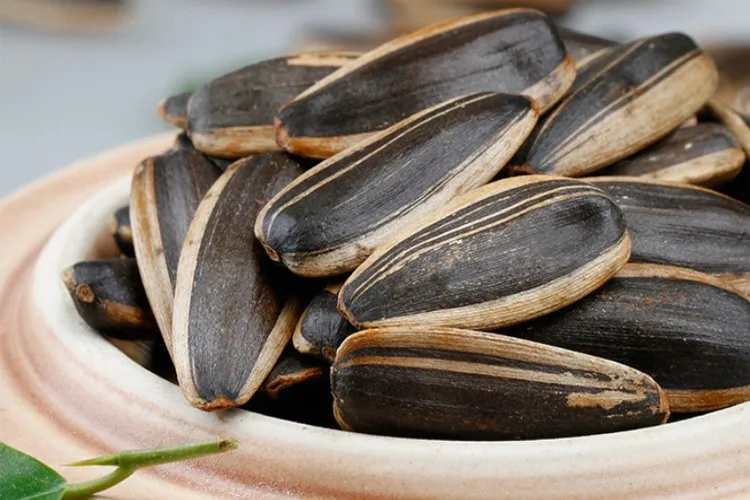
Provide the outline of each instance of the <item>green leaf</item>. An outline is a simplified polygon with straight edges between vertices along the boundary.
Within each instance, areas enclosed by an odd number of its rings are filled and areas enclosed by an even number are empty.
[[[66,488],[66,480],[52,469],[34,458],[0,442],[0,496],[4,500],[19,500],[23,499],[46,500],[57,500],[61,499]]]

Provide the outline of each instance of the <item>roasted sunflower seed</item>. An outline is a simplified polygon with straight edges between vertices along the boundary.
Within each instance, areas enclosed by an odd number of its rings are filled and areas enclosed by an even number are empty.
[[[630,244],[622,212],[601,190],[585,182],[548,176],[521,176],[497,181],[453,200],[448,206],[404,229],[400,235],[381,247],[347,279],[339,294],[339,310],[353,325],[363,327],[398,326],[453,326],[463,328],[488,329],[520,322],[557,310],[581,298],[600,286],[628,261]]]
[[[336,350],[344,340],[357,330],[337,311],[337,296],[342,284],[338,283],[327,287],[322,291],[314,296],[302,314],[296,326],[293,336],[293,344],[298,352],[327,360],[332,362],[335,357]]]
[[[527,147],[526,164],[520,170],[569,176],[582,176],[609,165],[634,153],[663,137],[699,110],[715,90],[718,78],[713,61],[688,37],[677,32],[643,39],[607,50],[605,54],[592,60],[581,68],[570,92],[553,112],[540,122]]]
[[[750,155],[750,128],[742,116],[729,107],[715,99],[708,100],[706,108],[711,115],[725,126],[735,137],[747,155]]]
[[[358,52],[321,52],[301,54],[268,60],[250,65],[213,80],[194,92],[190,98],[187,109],[189,131],[197,149],[213,156],[229,158],[238,158],[258,153],[278,150],[273,123],[274,117],[281,106],[322,78],[358,57]]]
[[[62,279],[81,318],[95,330],[106,336],[126,340],[159,339],[159,332],[143,287],[135,259],[129,258],[119,258],[80,262],[62,271]]]
[[[200,200],[221,174],[220,170],[195,149],[185,146],[174,148],[161,155],[145,159],[135,170],[131,186],[130,215],[133,224],[134,244],[141,276],[153,311],[168,349],[172,352],[172,320],[174,292],[178,262],[187,230]]]
[[[283,353],[263,383],[263,390],[270,398],[278,398],[280,393],[293,387],[299,384],[303,384],[322,379],[327,376],[329,370],[327,365],[319,360],[308,356],[303,355],[293,349],[288,347]]]
[[[181,129],[186,130],[188,125],[187,118],[187,104],[191,96],[191,92],[182,92],[168,97],[160,102],[157,107],[157,113],[165,122]]]
[[[265,205],[255,226],[255,233],[272,259],[281,262],[298,275],[312,277],[336,276],[356,268],[379,246],[399,232],[403,226],[433,212],[453,198],[488,182],[512,157],[531,131],[538,117],[532,103],[527,97],[506,94],[480,93],[457,98],[415,115],[316,166],[293,182]]]
[[[109,223],[110,229],[116,244],[121,254],[126,257],[135,257],[135,252],[133,242],[133,235],[130,220],[130,206],[124,206],[115,211]]]
[[[627,159],[619,162],[599,172],[600,175],[631,176],[667,181],[682,182],[710,187],[717,186],[727,182],[737,176],[747,158],[744,151],[726,127],[713,123],[701,123],[696,126],[681,128],[663,140]]]
[[[323,158],[330,156],[416,113],[446,101],[469,93],[489,91],[515,94],[522,93],[533,99],[542,113],[562,97],[574,79],[575,70],[550,20],[536,10],[512,9],[479,14],[431,26],[384,44],[325,78],[298,96],[280,111],[277,120],[277,141],[285,149],[298,155]]]
[[[452,329],[415,327],[368,330],[357,333],[346,339],[339,349],[331,371],[331,381],[336,419],[344,429],[370,433],[426,437],[492,440],[548,438],[611,432],[664,423],[669,415],[668,403],[661,389],[648,375],[620,364],[584,354],[496,334]]]
[[[695,412],[713,410],[745,401],[750,399],[750,338],[747,333],[750,326],[750,300],[716,278],[687,269],[649,264],[628,264],[616,276],[595,292],[565,309],[530,322],[499,331],[500,333],[590,354],[619,362],[643,371],[653,377],[667,393],[671,410],[675,412]]]
[[[558,27],[558,32],[567,52],[579,67],[595,54],[603,54],[603,51],[618,44],[614,41],[562,27]]]
[[[290,339],[304,304],[297,300],[285,300],[281,289],[290,287],[290,283],[283,283],[285,276],[268,261],[264,250],[253,234],[253,224],[262,205],[302,172],[296,161],[283,153],[267,153],[234,163],[209,190],[198,207],[188,230],[178,267],[173,318],[173,350],[176,369],[181,388],[192,405],[205,410],[213,410],[242,405],[257,391],[275,364]]]
[[[620,177],[600,177],[587,179],[607,193],[623,211],[632,241],[631,261],[639,263],[648,263],[672,265],[691,269],[714,275],[746,292],[750,290],[750,206],[713,191],[689,185]]]

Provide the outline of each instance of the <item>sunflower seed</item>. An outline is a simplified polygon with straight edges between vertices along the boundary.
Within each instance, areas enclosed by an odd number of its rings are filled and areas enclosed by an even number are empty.
[[[127,340],[155,339],[159,337],[159,331],[151,311],[141,280],[135,258],[119,258],[80,262],[64,270],[61,277],[81,318],[92,328],[105,336]]]
[[[124,206],[115,211],[109,223],[110,230],[117,246],[122,255],[126,257],[134,257],[135,253],[133,245],[133,237],[130,219],[130,206]]]
[[[702,123],[692,127],[681,128],[663,140],[642,151],[634,156],[599,171],[599,175],[632,176],[667,181],[682,182],[710,187],[721,185],[737,176],[746,159],[745,153],[729,131],[722,125],[711,123]]]
[[[747,155],[750,155],[750,127],[741,116],[729,107],[715,99],[708,100],[706,108],[711,115],[725,126],[735,137]]]
[[[287,348],[283,353],[263,383],[263,390],[271,398],[278,398],[280,393],[293,387],[299,384],[304,384],[313,381],[322,379],[327,375],[329,370],[326,364],[314,358],[300,354],[292,348]]]
[[[339,294],[339,310],[353,325],[361,327],[402,326],[453,326],[463,328],[488,329],[520,322],[557,310],[581,298],[600,286],[627,262],[631,250],[622,212],[601,190],[585,182],[548,176],[521,176],[495,182],[453,200],[448,206],[404,229],[398,237],[381,247],[346,280]]]
[[[613,48],[582,67],[570,93],[550,115],[540,122],[527,148],[526,165],[520,170],[570,176],[581,176],[607,166],[640,150],[668,134],[701,108],[716,88],[718,76],[712,61],[689,37],[678,33],[670,33],[640,40]]]
[[[573,30],[568,28],[558,26],[558,32],[567,52],[572,58],[578,67],[595,54],[603,54],[603,50],[608,49],[618,44],[616,42],[603,38]]]
[[[403,226],[433,212],[453,198],[488,182],[511,158],[531,131],[538,116],[529,98],[506,94],[480,93],[457,98],[415,115],[316,166],[293,182],[265,205],[258,218],[254,232],[272,259],[281,262],[296,274],[311,277],[335,276],[356,268],[379,246],[399,232]]]
[[[301,94],[281,109],[277,118],[277,142],[286,150],[304,156],[325,158],[351,146],[379,130],[384,129],[416,113],[451,99],[471,93],[487,91],[525,94],[533,99],[541,113],[560,99],[574,79],[575,70],[550,20],[536,10],[512,9],[479,14],[431,26],[399,38],[377,48],[325,78]]]
[[[285,301],[281,288],[291,288],[280,269],[274,269],[252,231],[254,221],[263,203],[303,172],[294,159],[282,153],[268,153],[234,163],[210,189],[197,209],[187,233],[178,267],[173,318],[173,352],[178,379],[187,399],[193,405],[207,411],[242,405],[256,392],[275,364],[290,339],[303,305],[298,299]]]
[[[493,440],[550,438],[611,432],[664,423],[669,415],[668,403],[659,386],[647,375],[623,365],[584,354],[495,334],[453,329],[416,327],[368,330],[357,333],[346,339],[339,349],[331,371],[335,418],[343,428],[362,432],[423,437]]]
[[[337,309],[337,298],[341,283],[327,286],[323,291],[315,295],[302,314],[297,324],[292,338],[294,346],[298,352],[324,359],[331,362],[334,360],[336,351],[342,341],[357,330],[340,315]]]
[[[187,105],[192,93],[190,92],[182,92],[168,97],[160,102],[157,107],[157,113],[165,122],[174,126],[180,129],[186,130],[188,125],[187,118]]]
[[[688,185],[630,178],[600,177],[586,179],[593,182],[615,200],[624,213],[632,240],[631,260],[635,262],[673,265],[712,274],[750,293],[750,206],[710,190]]]
[[[613,360],[643,371],[653,377],[666,392],[672,412],[695,412],[713,410],[750,400],[750,338],[747,334],[750,327],[750,300],[713,277],[687,269],[649,264],[629,264],[597,291],[565,309],[530,322],[500,331],[500,333],[577,351]]]
[[[187,106],[188,128],[196,148],[213,156],[228,158],[238,158],[258,153],[278,150],[273,124],[274,117],[281,106],[322,78],[358,57],[358,52],[320,52],[295,55],[263,61],[240,69],[211,81],[193,93]]]
[[[131,187],[130,212],[134,235],[134,244],[141,276],[153,311],[168,349],[172,352],[172,316],[177,267],[184,239],[196,209],[202,197],[222,173],[199,152],[189,146],[172,149],[161,155],[145,159],[135,170]]]

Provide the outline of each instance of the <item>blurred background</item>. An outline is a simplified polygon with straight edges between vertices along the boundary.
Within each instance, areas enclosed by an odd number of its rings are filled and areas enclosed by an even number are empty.
[[[327,0],[0,0],[0,134],[4,164],[0,184],[0,195],[4,195],[26,183],[74,161],[135,139],[169,130],[155,114],[156,103],[168,94],[192,89],[215,76],[258,60],[296,51],[335,48],[368,49],[393,36],[447,18],[510,5],[536,7],[551,13],[563,26],[621,41],[659,32],[679,30],[688,33],[712,51],[725,74],[724,91],[731,102],[750,70],[750,30],[746,29],[750,11],[749,0]]]

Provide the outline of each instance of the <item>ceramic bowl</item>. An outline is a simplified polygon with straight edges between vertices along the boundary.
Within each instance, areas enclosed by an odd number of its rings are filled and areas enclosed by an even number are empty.
[[[696,498],[727,497],[748,498],[750,492],[750,407],[746,404],[665,426],[591,437],[515,442],[459,442],[378,437],[302,425],[240,410],[208,414],[190,407],[176,386],[143,369],[86,326],[77,315],[58,276],[63,268],[103,250],[101,237],[110,213],[127,202],[131,169],[143,157],[165,149],[173,137],[162,136],[123,147],[67,169],[8,198],[0,206],[0,227],[5,235],[0,268],[0,439],[51,464],[61,464],[120,449],[152,447],[230,436],[242,442],[237,452],[187,463],[175,464],[142,471],[107,493],[109,498],[276,498],[285,497],[382,499],[399,498],[510,498],[632,498],[665,497]],[[75,480],[89,479],[103,472],[59,467],[65,476]]]

